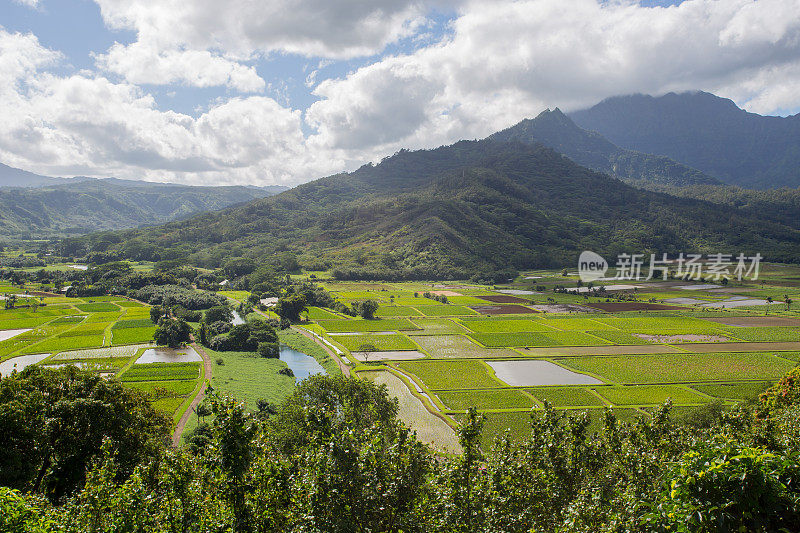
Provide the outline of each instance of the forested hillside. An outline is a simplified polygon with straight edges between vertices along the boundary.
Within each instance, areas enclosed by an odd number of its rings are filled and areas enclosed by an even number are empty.
[[[579,127],[557,108],[553,111],[547,110],[533,119],[526,119],[512,127],[494,134],[490,138],[500,141],[517,141],[527,143],[540,143],[565,155],[577,163],[597,171],[602,172],[634,184],[649,183],[678,186],[719,183],[719,181],[697,170],[666,157],[620,148],[598,133],[587,131]]]
[[[773,260],[800,261],[800,221],[771,221],[769,213],[755,214],[704,201],[641,190],[578,165],[553,150],[538,145],[486,141],[463,141],[450,146],[414,152],[402,151],[376,165],[367,165],[352,173],[327,177],[246,205],[162,226],[67,240],[62,251],[67,255],[94,253],[97,260],[187,258],[197,265],[215,267],[236,256],[268,260],[279,252],[294,251],[305,268],[336,268],[355,277],[459,277],[479,271],[572,264],[580,251],[591,248],[602,254],[695,251],[759,252]]]

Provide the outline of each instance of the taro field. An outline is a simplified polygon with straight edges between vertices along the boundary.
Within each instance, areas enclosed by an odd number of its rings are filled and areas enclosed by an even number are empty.
[[[6,375],[15,370],[20,371],[32,364],[53,368],[72,365],[106,376],[117,375],[126,387],[137,389],[147,396],[156,409],[177,420],[200,387],[202,375],[199,362],[135,364],[138,358],[151,347],[155,327],[149,317],[150,307],[141,303],[114,296],[75,298],[59,296],[39,296],[31,299],[18,298],[16,309],[0,309],[0,375]],[[29,304],[35,299],[36,305]]]
[[[530,413],[548,405],[570,417],[587,412],[595,429],[608,408],[623,422],[646,416],[668,401],[676,418],[713,403],[730,404],[757,396],[800,362],[800,304],[784,305],[785,296],[800,303],[800,280],[800,268],[766,265],[766,281],[725,283],[655,280],[638,282],[599,296],[553,292],[554,286],[578,287],[576,276],[547,271],[529,272],[504,285],[491,287],[465,282],[438,283],[369,283],[324,281],[323,286],[345,305],[371,299],[379,303],[375,319],[348,317],[320,307],[310,311],[305,326],[346,357],[357,376],[384,383],[399,400],[402,418],[444,451],[452,449],[452,436],[444,432],[442,423],[453,429],[471,406],[486,416],[485,444],[506,431],[519,438],[530,430]],[[365,345],[374,351],[366,360],[361,351]]]

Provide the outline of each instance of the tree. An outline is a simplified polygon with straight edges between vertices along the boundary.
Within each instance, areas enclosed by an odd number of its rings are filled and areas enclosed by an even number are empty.
[[[280,353],[279,346],[278,342],[259,342],[257,350],[260,356],[264,358],[278,358]]]
[[[166,312],[161,306],[157,305],[150,308],[150,319],[154,324],[158,324],[161,319],[166,315]]]
[[[372,300],[367,300],[357,304],[357,310],[361,317],[368,320],[374,319],[374,313],[378,310],[379,305],[376,301]]]
[[[14,373],[0,380],[0,447],[0,485],[43,494],[56,504],[83,486],[86,471],[99,456],[104,438],[108,440],[120,470],[120,479],[130,474],[139,462],[158,454],[169,437],[169,422],[154,410],[145,396],[131,389],[124,388],[116,378],[107,379],[72,366],[54,370],[31,365],[20,373]]]
[[[279,299],[275,309],[276,314],[283,319],[291,321],[300,321],[300,315],[306,308],[306,300],[304,296],[299,294],[296,294]]]
[[[362,344],[358,347],[357,351],[363,354],[364,362],[367,363],[371,354],[377,350],[375,346],[371,344]]]
[[[784,295],[784,302],[786,306],[786,310],[789,311],[790,309],[790,307],[793,302],[793,301],[788,295]]]
[[[233,314],[230,308],[226,305],[212,307],[206,310],[204,316],[204,321],[210,324],[218,321],[227,322],[231,322],[233,319]]]
[[[159,325],[154,334],[154,340],[159,345],[165,345],[172,348],[176,348],[189,342],[190,336],[192,330],[188,323],[181,319],[162,319],[159,323]]]

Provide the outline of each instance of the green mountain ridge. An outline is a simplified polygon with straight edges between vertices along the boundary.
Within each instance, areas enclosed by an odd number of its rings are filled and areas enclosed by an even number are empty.
[[[692,168],[666,157],[620,148],[598,133],[587,131],[579,127],[567,116],[557,108],[553,110],[546,110],[533,119],[526,119],[507,129],[494,134],[489,137],[499,141],[517,141],[525,143],[540,143],[561,153],[581,165],[635,184],[646,183],[680,186],[704,184],[720,184],[718,180]]]
[[[205,211],[216,210],[272,194],[272,190],[238,186],[220,187],[199,187],[109,179],[105,180],[86,178],[61,182],[57,185],[40,184],[30,188],[12,187],[0,187],[0,235],[12,238],[49,237],[90,233],[96,231],[121,229],[156,224],[189,217]]]
[[[366,165],[351,173],[329,176],[245,205],[160,226],[65,240],[63,251],[69,255],[100,252],[108,260],[122,258],[155,260],[182,257],[199,266],[217,267],[234,257],[247,257],[267,263],[278,253],[295,252],[304,266],[311,268],[336,266],[349,277],[455,278],[479,271],[573,264],[581,250],[590,249],[610,258],[619,253],[694,252],[761,253],[773,260],[800,262],[800,223],[779,222],[761,214],[699,200],[638,189],[608,176],[580,166],[546,146],[490,140],[464,141],[432,150],[402,151],[376,165]]]
[[[698,91],[677,94],[671,93],[658,97],[639,94],[609,98],[588,109],[570,113],[570,118],[581,128],[597,132],[620,147],[664,156],[697,169],[726,183],[751,188],[800,187],[800,114],[787,117],[764,116],[742,110],[732,101],[709,93]]]

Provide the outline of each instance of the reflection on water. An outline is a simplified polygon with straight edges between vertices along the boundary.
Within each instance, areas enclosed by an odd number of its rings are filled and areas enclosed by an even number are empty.
[[[326,373],[325,369],[312,357],[285,345],[280,345],[280,360],[285,362],[294,373],[297,381],[301,381],[311,375]]]
[[[0,375],[9,375],[15,368],[19,373],[27,366],[38,363],[50,355],[48,352],[43,354],[38,354],[26,355],[15,357],[0,363]]]
[[[238,313],[237,311],[233,311],[233,317],[232,324],[235,325],[240,325],[245,324],[245,322]]]
[[[200,355],[191,347],[178,348],[180,349],[162,348],[152,348],[147,350],[136,360],[135,364],[156,363],[169,363],[192,362],[202,361]]]

